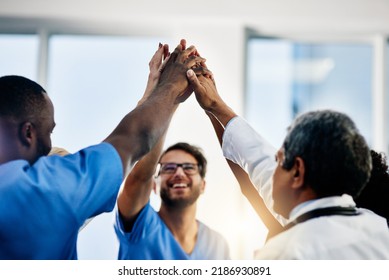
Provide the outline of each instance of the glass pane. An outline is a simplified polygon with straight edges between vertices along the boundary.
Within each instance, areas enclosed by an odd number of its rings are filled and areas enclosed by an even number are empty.
[[[90,145],[100,143],[116,126],[126,113],[133,109],[143,94],[147,79],[149,60],[157,49],[159,42],[167,42],[158,38],[134,38],[102,36],[73,36],[55,35],[50,38],[48,92],[52,99],[55,107],[55,118],[57,125],[53,134],[53,145],[63,147],[73,152]],[[118,246],[113,226],[113,213],[106,213],[95,218],[80,233],[78,243],[78,253],[80,259],[116,259]]]
[[[149,60],[157,48],[159,42],[158,38],[147,39],[116,37],[88,36],[59,36],[52,36],[50,40],[48,92],[52,99],[56,108],[55,115],[57,125],[53,135],[53,144],[65,147],[74,152],[86,146],[101,142],[116,126],[122,117],[134,107],[143,94],[147,78]]]
[[[0,34],[0,76],[9,75],[18,75],[23,76],[36,81],[37,77],[37,68],[38,54],[39,40],[37,35],[12,35]]]
[[[291,59],[293,52],[293,46],[288,42],[280,40],[264,39],[251,39],[248,44],[247,77],[247,89],[245,103],[245,116],[252,126],[276,147],[279,147],[285,135],[286,129],[290,122],[293,116],[292,111],[292,97],[291,93],[293,60]]]
[[[247,106],[247,118],[260,132],[274,144],[281,145],[287,127],[296,115],[312,110],[321,109],[331,109],[341,111],[349,115],[355,122],[362,133],[370,144],[372,135],[371,126],[372,48],[369,44],[353,44],[325,43],[319,44],[299,43],[282,40],[254,38],[249,40],[248,49],[248,73],[246,102]]]
[[[386,61],[387,65],[386,66],[386,93],[385,91],[386,97],[386,120],[387,120],[389,120],[389,41],[387,42],[386,55]],[[389,163],[389,145],[387,149],[386,150],[387,160]],[[388,134],[387,136],[389,140],[389,127],[386,127]],[[389,124],[389,122],[387,121],[386,124]]]

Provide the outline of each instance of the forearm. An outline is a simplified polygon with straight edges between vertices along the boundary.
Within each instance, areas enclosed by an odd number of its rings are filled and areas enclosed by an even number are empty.
[[[224,131],[224,127],[222,125],[214,115],[208,111],[205,111],[205,112],[209,118],[214,129],[216,135],[219,142],[220,146],[222,146],[222,139]]]
[[[242,193],[248,200],[269,231],[268,237],[273,236],[283,230],[283,228],[279,222],[275,218],[266,206],[263,200],[249,178],[248,174],[239,166],[233,162],[227,159],[227,162],[230,168],[238,182]],[[224,129],[220,122],[211,114],[207,112],[208,117],[209,117],[221,146]]]
[[[255,211],[269,231],[267,239],[283,231],[283,227],[279,221],[275,217],[266,205],[263,199],[260,195],[255,187],[252,183],[247,173],[239,166],[231,161],[227,159],[230,168],[238,182],[242,193],[247,199]]]
[[[152,190],[154,177],[159,158],[162,151],[166,132],[157,143],[151,150],[151,151],[139,160],[126,178],[124,184],[123,189],[118,198],[118,208],[123,218],[130,219],[134,217],[144,206],[148,202],[150,194]]]
[[[177,106],[176,99],[178,93],[174,94],[176,90],[173,85],[169,84],[156,88],[151,96],[135,109],[125,116],[109,137],[103,140],[112,144],[116,149],[122,159],[125,175],[135,162],[151,150],[167,129],[173,114]]]
[[[285,224],[287,222],[273,211],[272,184],[272,176],[277,164],[275,163],[274,156],[277,150],[273,147],[241,118],[238,118],[229,123],[223,135],[223,153],[226,158],[237,164],[246,171],[249,176],[252,183],[263,199],[268,209],[271,210],[273,215],[279,220],[281,224]]]
[[[165,140],[167,130],[165,132],[154,147],[151,150],[151,151],[144,156],[139,160],[131,171],[129,176],[133,178],[132,181],[136,183],[142,184],[142,183],[154,178],[156,171],[158,163],[159,158],[162,152],[162,150]]]

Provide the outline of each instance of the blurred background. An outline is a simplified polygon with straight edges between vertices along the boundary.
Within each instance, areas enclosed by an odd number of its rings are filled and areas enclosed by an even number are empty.
[[[149,60],[161,42],[168,43],[172,51],[181,38],[186,38],[188,45],[195,45],[214,73],[219,93],[230,106],[276,147],[281,145],[287,127],[296,115],[315,109],[335,109],[346,113],[352,117],[372,148],[388,153],[388,65],[389,1],[383,0],[280,0],[198,1],[72,0],[0,0],[0,75],[22,75],[39,82],[47,91],[54,103],[57,126],[53,134],[53,145],[75,152],[84,147],[101,142],[114,128],[121,118],[134,107],[142,95],[147,80]],[[199,200],[198,219],[224,235],[229,243],[232,259],[252,259],[253,251],[263,245],[267,231],[242,194],[223,157],[209,120],[192,96],[177,110],[168,133],[166,147],[181,140],[202,147],[209,162],[206,191]],[[95,218],[80,232],[78,247],[79,259],[116,259],[118,246],[113,227],[113,213],[106,213]],[[159,198],[153,195],[152,203],[158,210]]]

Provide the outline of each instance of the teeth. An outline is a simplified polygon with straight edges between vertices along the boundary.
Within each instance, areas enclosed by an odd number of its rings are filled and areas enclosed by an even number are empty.
[[[187,186],[187,184],[181,183],[176,183],[178,184],[173,184],[173,186],[171,187],[176,188],[186,188]]]

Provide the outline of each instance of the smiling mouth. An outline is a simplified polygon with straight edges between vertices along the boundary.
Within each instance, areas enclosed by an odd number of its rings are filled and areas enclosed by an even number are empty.
[[[183,183],[175,183],[177,184],[173,184],[171,187],[171,188],[176,189],[188,188],[188,185]]]

